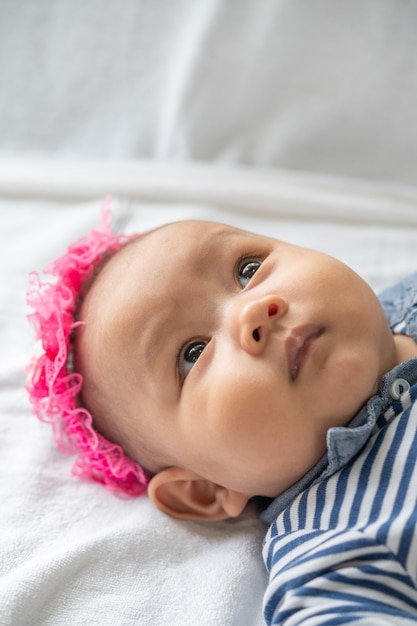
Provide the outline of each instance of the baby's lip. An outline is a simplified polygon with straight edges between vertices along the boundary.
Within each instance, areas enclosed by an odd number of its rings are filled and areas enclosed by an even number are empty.
[[[285,341],[285,346],[290,376],[291,380],[295,381],[303,365],[312,345],[322,334],[324,330],[323,328],[316,325],[304,325],[293,329]]]

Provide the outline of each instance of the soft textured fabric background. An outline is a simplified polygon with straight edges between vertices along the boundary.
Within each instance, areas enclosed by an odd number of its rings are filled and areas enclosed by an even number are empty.
[[[119,3],[108,0],[0,0],[0,626],[64,626],[78,624],[162,626],[261,626],[263,590],[267,582],[260,550],[264,529],[252,509],[240,520],[208,526],[175,522],[156,511],[146,499],[118,500],[99,486],[74,480],[70,474],[71,461],[55,450],[48,428],[32,417],[24,389],[24,368],[34,343],[26,319],[27,272],[43,267],[70,243],[97,225],[103,195],[113,193],[114,228],[137,232],[173,220],[190,218],[219,220],[324,250],[346,261],[379,289],[417,267],[417,148],[415,114],[417,107],[416,61],[417,5],[406,0],[128,0]]]
[[[121,3],[104,0],[36,0],[2,0],[0,7],[0,139],[0,152],[111,160],[129,159],[198,160],[268,166],[382,180],[387,179],[416,184],[417,128],[415,121],[417,97],[416,4],[407,0],[174,0],[125,0]]]

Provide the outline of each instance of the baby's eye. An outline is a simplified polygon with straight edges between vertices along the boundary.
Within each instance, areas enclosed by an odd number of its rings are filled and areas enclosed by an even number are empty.
[[[178,360],[178,369],[181,379],[185,379],[188,374],[201,355],[208,343],[208,341],[206,340],[199,339],[188,342],[181,349]]]
[[[262,262],[258,260],[250,259],[243,259],[239,264],[237,269],[238,279],[240,284],[242,288],[246,287],[246,286],[259,268],[261,266]]]

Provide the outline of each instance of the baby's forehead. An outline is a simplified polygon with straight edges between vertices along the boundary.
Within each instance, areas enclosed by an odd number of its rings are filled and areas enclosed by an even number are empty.
[[[217,245],[226,245],[229,239],[235,239],[239,237],[258,237],[254,233],[250,233],[232,226],[216,222],[189,220],[169,223],[145,233],[134,240],[119,253],[119,261],[125,255],[131,257],[138,257],[148,262],[149,257],[156,262],[161,255],[177,253],[180,258],[190,256],[196,260],[200,255],[206,255],[208,250],[213,249]]]
[[[248,235],[253,234],[233,226],[222,223],[203,220],[185,220],[165,224],[161,226],[146,232],[141,239],[146,239],[150,244],[157,242],[158,238],[169,239],[173,241],[182,240],[185,244],[188,239],[197,237],[203,241],[209,241],[210,239],[229,235]]]
[[[253,238],[257,239],[262,236],[227,225],[215,222],[188,220],[170,223],[144,233],[133,239],[110,260],[101,273],[93,290],[99,298],[113,300],[125,290],[141,288],[147,297],[151,294],[156,295],[166,287],[166,281],[173,280],[180,284],[183,273],[188,273],[188,269],[191,265],[196,273],[203,268],[214,256],[230,246],[239,242],[241,238]]]

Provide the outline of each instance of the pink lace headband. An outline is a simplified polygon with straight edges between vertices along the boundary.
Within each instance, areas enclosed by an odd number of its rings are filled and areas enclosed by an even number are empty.
[[[105,199],[100,227],[70,246],[65,254],[49,265],[44,271],[55,277],[55,282],[41,282],[37,273],[30,274],[30,287],[27,294],[27,302],[35,311],[28,316],[34,326],[39,346],[39,353],[33,357],[28,367],[27,388],[34,412],[40,420],[51,424],[55,441],[64,454],[78,454],[72,469],[74,475],[95,480],[104,484],[107,488],[136,497],[146,491],[150,477],[139,465],[127,457],[120,446],[112,443],[94,430],[90,413],[79,405],[77,400],[82,384],[82,376],[70,369],[73,330],[83,322],[76,322],[74,318],[78,298],[85,280],[91,276],[93,270],[108,252],[115,252],[134,236],[114,235],[111,231],[111,215],[108,209],[109,198]]]

